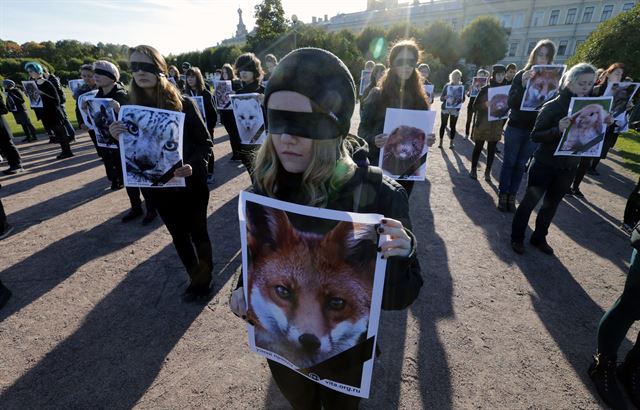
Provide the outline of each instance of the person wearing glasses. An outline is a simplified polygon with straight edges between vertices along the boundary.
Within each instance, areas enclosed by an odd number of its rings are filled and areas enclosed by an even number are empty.
[[[190,283],[184,294],[184,302],[201,302],[209,299],[213,268],[213,258],[211,244],[207,229],[207,209],[209,198],[209,191],[207,183],[207,161],[210,157],[213,146],[210,135],[194,101],[189,98],[184,98],[179,91],[166,77],[168,69],[164,57],[153,47],[146,45],[140,45],[129,50],[129,60],[133,77],[129,95],[131,104],[161,109],[181,112],[185,113],[183,129],[183,151],[184,165],[175,170],[174,177],[185,178],[186,186],[182,188],[161,189],[153,188],[143,188],[142,192],[150,198],[172,237],[175,248],[190,277]],[[110,132],[113,137],[118,139],[122,133],[128,131],[125,123],[117,121],[110,125]]]
[[[366,141],[369,146],[369,160],[372,165],[378,165],[380,149],[386,142],[388,135],[383,133],[385,117],[387,108],[399,108],[413,110],[430,110],[430,105],[422,83],[422,78],[416,68],[421,57],[422,53],[415,41],[406,39],[397,42],[390,50],[388,60],[389,68],[379,81],[377,86],[370,91],[362,109],[361,120],[358,130],[358,135]],[[410,196],[413,186],[413,181],[399,181]],[[434,141],[433,135],[429,135],[428,144],[432,145]]]

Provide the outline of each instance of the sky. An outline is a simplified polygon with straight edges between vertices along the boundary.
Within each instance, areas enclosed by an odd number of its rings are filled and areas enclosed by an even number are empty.
[[[151,44],[165,55],[198,50],[213,46],[235,34],[238,18],[237,9],[241,7],[244,22],[249,32],[254,26],[254,7],[259,0],[78,0],[0,0],[0,39],[15,41],[20,44],[29,41],[55,41],[65,39],[72,39],[95,44],[99,42],[131,45]],[[285,15],[289,20],[294,13],[301,22],[310,23],[313,16],[333,15],[361,11],[366,8],[366,0],[282,0]]]

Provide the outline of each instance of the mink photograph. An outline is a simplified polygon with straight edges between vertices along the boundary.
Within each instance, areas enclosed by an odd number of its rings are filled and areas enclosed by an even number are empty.
[[[607,127],[605,121],[611,109],[613,101],[613,97],[573,97],[571,101],[568,114],[571,119],[571,125],[566,129],[556,150],[555,155],[594,157],[599,157],[602,151],[605,132]]]
[[[447,94],[445,102],[445,109],[461,109],[464,99],[464,85],[449,85],[447,88]]]
[[[488,96],[488,120],[491,121],[503,120],[509,117],[508,95],[511,85],[506,85],[508,86],[493,87],[487,88]]]
[[[247,315],[253,325],[248,325],[250,346],[258,353],[334,389],[362,397],[368,396],[386,263],[377,253],[378,241],[375,226],[381,216],[313,208],[289,203],[242,191],[240,198],[241,237],[243,244],[243,274],[248,304]],[[350,391],[331,385],[328,381],[350,386]],[[348,371],[342,367],[343,361],[348,368],[356,367]],[[331,369],[341,369],[335,375]]]

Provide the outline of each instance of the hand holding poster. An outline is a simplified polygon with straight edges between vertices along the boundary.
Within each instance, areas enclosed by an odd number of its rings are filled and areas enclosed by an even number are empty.
[[[388,135],[387,141],[380,151],[379,164],[386,175],[398,180],[408,180],[421,181],[425,179],[426,169],[426,160],[428,149],[427,138],[432,132],[436,115],[436,111],[424,110],[410,110],[387,108],[383,132]]]
[[[359,96],[361,96],[364,94],[364,90],[369,86],[371,79],[371,75],[372,71],[368,70],[362,70],[361,75],[359,89]]]
[[[91,98],[87,100],[87,109],[88,115],[91,119],[92,127],[96,136],[96,144],[101,147],[116,149],[118,148],[118,141],[113,138],[112,137],[109,131],[109,126],[117,119],[114,111],[110,104],[113,100],[109,98]]]
[[[545,102],[550,100],[557,94],[559,87],[561,78],[566,68],[566,65],[535,65],[531,67],[532,75],[528,80],[525,92],[522,100],[520,109],[523,111],[537,111]]]
[[[255,93],[247,93],[249,94],[230,95],[232,103],[233,111],[238,131],[242,144],[246,144],[253,145],[262,144],[266,136],[265,123],[262,108],[259,99],[259,94]]]
[[[470,97],[476,97],[478,94],[481,88],[485,86],[488,82],[489,79],[486,77],[474,77],[472,81],[472,82],[469,93]]]
[[[434,85],[432,84],[427,84],[423,85],[425,93],[427,96],[429,103],[429,104],[433,104],[434,100]]]
[[[507,118],[509,114],[508,97],[511,85],[507,85],[505,86],[487,88],[488,102],[488,121],[492,121],[503,120]]]
[[[447,85],[447,93],[445,103],[445,109],[460,109],[462,106],[464,98],[464,85]]]
[[[42,98],[39,90],[35,81],[22,81],[23,88],[29,100],[31,108],[43,108],[43,103]]]
[[[378,241],[375,228],[383,216],[372,214],[359,214],[297,205],[241,191],[239,202],[239,211],[242,252],[244,294],[248,309],[247,316],[252,324],[247,325],[250,347],[254,352],[279,363],[328,388],[359,397],[369,397],[370,386],[386,266],[386,259],[379,258],[376,248],[390,239],[383,234]],[[340,273],[330,270],[340,266]]]
[[[126,125],[127,131],[119,136],[122,166],[124,173],[124,184],[128,187],[185,187],[185,179],[173,176],[176,169],[182,166],[183,150],[183,129],[185,114],[181,112],[166,110],[134,105],[126,105],[121,107],[118,120]]]
[[[554,155],[569,156],[599,157],[601,153],[605,134],[607,126],[605,121],[611,109],[613,101],[613,97],[572,97],[568,114],[571,120],[571,124],[564,132]]]
[[[82,118],[86,126],[90,129],[94,129],[88,110],[89,106],[85,103],[89,100],[93,98],[97,94],[98,90],[96,89],[80,95],[78,98],[77,103]]]
[[[76,95],[76,92],[78,88],[84,84],[84,80],[80,79],[73,79],[68,81],[68,86],[74,96]]]
[[[616,127],[618,132],[623,132],[628,130],[628,122],[626,116],[627,105],[630,102],[637,91],[640,83],[624,82],[613,82],[608,84],[603,96],[609,96],[613,97],[613,103],[611,112],[616,122]]]
[[[216,103],[216,108],[221,109],[232,109],[231,104],[230,95],[233,94],[232,85],[231,80],[225,80],[221,81],[214,81],[214,95]]]

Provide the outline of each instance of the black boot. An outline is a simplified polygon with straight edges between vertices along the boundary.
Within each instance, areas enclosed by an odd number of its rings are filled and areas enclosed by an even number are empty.
[[[632,350],[627,355],[624,362],[618,367],[618,377],[621,382],[623,387],[634,406],[640,409],[640,352],[635,352]]]
[[[515,194],[508,194],[507,199],[507,211],[513,213],[516,211],[516,199]]]
[[[590,366],[588,372],[589,376],[593,381],[600,397],[607,405],[614,409],[627,409],[626,402],[623,395],[616,378],[616,360],[599,353],[594,356],[594,360]]]

